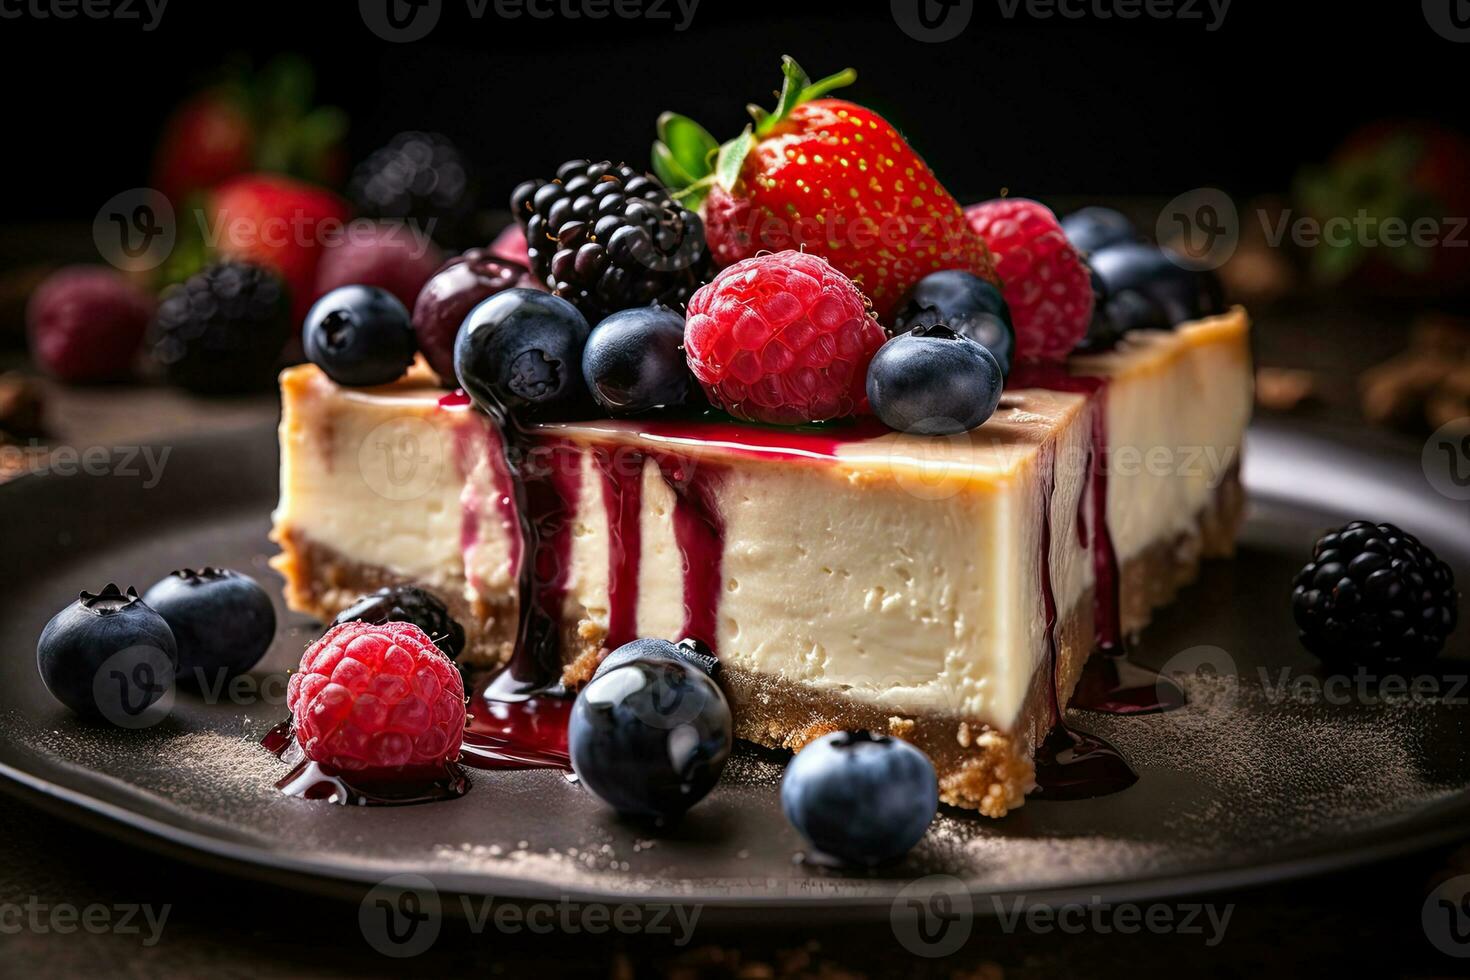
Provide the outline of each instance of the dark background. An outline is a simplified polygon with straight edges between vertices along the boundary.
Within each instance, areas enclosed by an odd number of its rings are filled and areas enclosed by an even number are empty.
[[[138,21],[0,19],[0,89],[6,93],[6,168],[27,190],[6,200],[9,220],[90,220],[100,204],[115,192],[146,183],[153,141],[169,108],[238,51],[262,60],[280,51],[299,51],[315,63],[321,97],[351,113],[350,160],[358,160],[400,129],[440,130],[462,146],[480,169],[485,206],[498,207],[515,183],[576,155],[646,162],[656,114],[667,107],[692,115],[723,140],[739,132],[747,101],[773,105],[781,54],[793,54],[814,77],[853,65],[861,77],[850,93],[894,120],[962,202],[1009,192],[1037,197],[1165,194],[1211,184],[1237,196],[1285,189],[1300,163],[1322,160],[1355,126],[1380,117],[1430,117],[1465,128],[1465,73],[1470,47],[1445,40],[1431,30],[1418,3],[1344,4],[1234,0],[1218,31],[1207,31],[1208,8],[1199,0],[1196,20],[1121,20],[1003,17],[998,0],[976,0],[970,25],[957,40],[933,45],[911,39],[897,27],[887,2],[761,4],[734,0],[701,0],[689,31],[675,32],[672,20],[587,20],[469,17],[465,0],[446,0],[438,26],[421,42],[391,45],[370,33],[352,0],[231,4],[172,0],[155,31],[145,33]]]

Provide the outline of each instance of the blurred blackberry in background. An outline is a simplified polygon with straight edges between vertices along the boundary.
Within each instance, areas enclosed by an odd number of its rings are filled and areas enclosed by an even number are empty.
[[[572,159],[558,168],[554,181],[530,180],[514,189],[510,210],[524,226],[532,269],[554,293],[578,307],[593,325],[611,312],[656,302],[682,312],[691,294],[708,279],[711,264],[700,217],[676,203],[660,182],[625,165]]]
[[[168,382],[200,393],[219,394],[261,389],[272,386],[281,352],[292,332],[285,286],[273,272],[249,263],[230,261],[210,266],[164,292],[149,331],[147,348]]]
[[[456,146],[441,134],[411,131],[399,133],[355,168],[346,190],[359,215],[372,218],[415,222],[420,230],[446,246],[462,247],[470,236],[476,204],[476,189],[468,163]]]
[[[1292,598],[1293,611],[1303,645],[1330,666],[1401,660],[1423,660],[1436,656],[1457,623],[1457,597],[1452,570],[1416,538],[1393,525],[1355,521],[1318,539],[1311,559],[1296,576]]]

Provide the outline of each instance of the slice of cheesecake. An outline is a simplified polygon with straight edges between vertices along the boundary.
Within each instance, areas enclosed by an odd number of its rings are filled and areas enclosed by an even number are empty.
[[[1033,755],[1065,704],[1093,647],[1139,628],[1195,574],[1201,557],[1229,554],[1242,509],[1237,463],[1252,400],[1247,318],[1239,310],[1167,332],[1134,333],[1115,352],[1075,358],[1062,370],[1011,380],[998,412],[978,430],[952,437],[911,437],[859,423],[788,430],[725,422],[612,421],[546,426],[513,441],[512,463],[527,478],[519,493],[506,462],[502,434],[464,399],[434,387],[426,369],[378,389],[341,389],[310,365],[283,374],[282,489],[274,527],[290,606],[328,620],[361,593],[393,582],[416,583],[440,595],[467,629],[471,656],[486,665],[508,661],[516,644],[517,607],[526,588],[552,634],[553,659],[570,685],[588,677],[603,651],[640,636],[700,638],[717,652],[741,736],[767,746],[795,748],[835,728],[888,731],[917,743],[936,763],[943,800],[995,816],[1017,806],[1034,783]],[[539,531],[532,554],[524,555],[516,501]]]

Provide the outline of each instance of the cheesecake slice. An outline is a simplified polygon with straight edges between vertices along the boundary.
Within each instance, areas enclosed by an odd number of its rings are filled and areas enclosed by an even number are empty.
[[[532,602],[545,628],[539,662],[524,648],[510,669],[519,676],[557,670],[569,686],[587,678],[604,652],[638,636],[700,639],[717,652],[740,736],[766,746],[794,749],[835,728],[886,731],[918,743],[937,765],[943,800],[996,817],[1019,805],[1035,783],[1034,753],[1068,701],[1091,651],[1139,628],[1195,574],[1201,557],[1229,555],[1243,506],[1237,466],[1252,399],[1247,317],[1237,310],[1166,332],[1136,332],[1113,352],[1075,357],[1062,369],[1013,376],[996,415],[970,433],[947,437],[904,436],[864,422],[786,429],[712,421],[610,420],[548,426],[512,437],[508,465],[505,435],[463,398],[436,387],[426,368],[382,389],[342,389],[309,365],[282,374],[282,485],[274,532],[289,605],[328,620],[362,593],[392,583],[416,583],[443,598],[469,634],[469,656],[488,667],[513,660],[520,602]],[[525,555],[521,517],[539,531]]]

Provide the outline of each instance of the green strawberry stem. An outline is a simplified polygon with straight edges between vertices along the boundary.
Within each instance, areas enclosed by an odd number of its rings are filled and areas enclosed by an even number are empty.
[[[813,82],[793,58],[783,55],[782,68],[784,79],[775,110],[770,112],[752,104],[746,107],[754,121],[735,138],[721,145],[700,125],[687,117],[671,112],[662,113],[657,123],[658,137],[652,148],[653,172],[685,207],[698,208],[711,188],[717,184],[727,190],[733,189],[747,156],[759,139],[768,135],[799,106],[853,83],[857,77],[855,69],[848,68]]]

